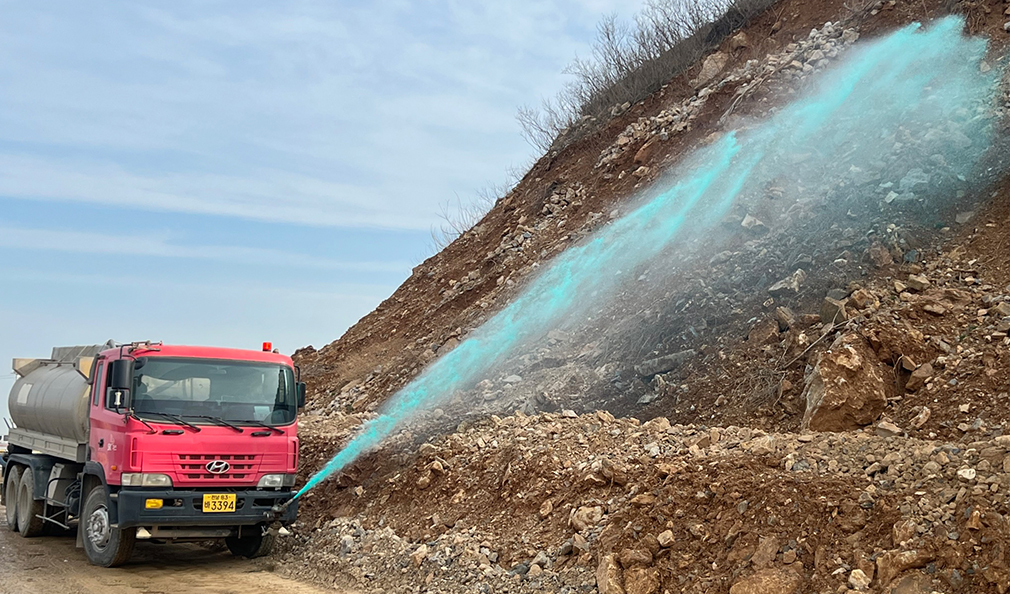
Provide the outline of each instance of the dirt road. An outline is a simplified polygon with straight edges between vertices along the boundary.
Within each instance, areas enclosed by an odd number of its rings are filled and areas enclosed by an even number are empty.
[[[335,590],[318,588],[272,573],[273,564],[269,559],[252,561],[234,558],[228,551],[215,552],[192,544],[162,545],[138,542],[133,559],[125,566],[114,569],[97,568],[88,564],[82,550],[75,549],[75,539],[71,536],[24,539],[0,524],[0,594],[175,594],[181,592],[196,594],[248,594],[252,592],[283,592],[287,594],[334,594]],[[0,518],[4,509],[0,505]]]

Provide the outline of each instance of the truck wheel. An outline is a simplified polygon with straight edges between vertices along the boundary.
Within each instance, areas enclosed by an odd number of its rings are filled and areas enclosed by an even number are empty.
[[[252,530],[253,534],[245,534],[241,537],[232,536],[225,539],[226,546],[233,555],[250,559],[269,555],[272,550],[275,536],[271,533],[263,534],[261,527],[257,526],[255,530]]]
[[[136,528],[119,529],[112,527],[104,486],[97,485],[86,497],[80,519],[84,548],[87,557],[92,564],[104,567],[114,567],[123,564],[131,557],[135,543]]]
[[[25,468],[22,474],[18,490],[17,508],[16,512],[17,516],[18,529],[22,537],[33,537],[40,536],[45,530],[45,521],[40,517],[44,512],[44,502],[34,500],[35,487],[34,472],[29,468]]]
[[[13,466],[8,474],[6,482],[4,485],[5,491],[4,495],[6,504],[5,508],[7,525],[9,530],[13,532],[17,532],[17,508],[18,488],[20,484],[21,473],[19,466]]]

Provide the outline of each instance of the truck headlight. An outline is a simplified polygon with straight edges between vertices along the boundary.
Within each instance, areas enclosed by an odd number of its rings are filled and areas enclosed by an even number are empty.
[[[271,488],[292,487],[295,482],[296,475],[292,474],[270,474],[262,476],[258,483],[257,488]]]
[[[149,473],[123,473],[121,480],[123,486],[148,487],[173,487],[172,478],[165,474]]]

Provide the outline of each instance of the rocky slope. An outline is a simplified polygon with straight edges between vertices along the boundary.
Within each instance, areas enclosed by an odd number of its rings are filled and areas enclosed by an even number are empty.
[[[761,206],[733,212],[724,225],[737,229],[731,240],[698,247],[695,258],[654,288],[635,287],[593,315],[598,323],[552,332],[546,340],[507,362],[472,391],[425,413],[378,451],[306,497],[295,533],[282,543],[282,569],[314,580],[367,591],[657,592],[1006,592],[1010,582],[1004,551],[1010,444],[1005,436],[1010,386],[1010,185],[1003,180],[1005,146],[993,151],[982,187],[957,194],[942,186],[911,208],[901,198],[925,173],[911,155],[927,153],[937,131],[911,129],[873,175],[821,180],[798,207],[774,197],[789,188],[761,188]],[[761,116],[862,37],[952,8],[939,2],[816,3],[783,0],[689,73],[636,106],[617,106],[612,122],[542,160],[473,230],[421,265],[395,294],[334,344],[296,354],[311,385],[311,404],[302,423],[302,460],[307,473],[323,465],[387,397],[516,294],[540,264],[620,214],[630,198],[692,147],[752,116]],[[1005,2],[958,3],[972,31],[993,36],[992,63],[1006,44]],[[1005,128],[1005,105],[988,106],[986,116]],[[654,305],[642,309],[642,294],[654,297]]]

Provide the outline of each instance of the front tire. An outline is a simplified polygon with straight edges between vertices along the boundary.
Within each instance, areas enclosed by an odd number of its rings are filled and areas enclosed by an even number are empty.
[[[9,530],[16,533],[18,529],[17,514],[17,509],[18,489],[20,485],[21,473],[20,467],[15,465],[11,469],[8,474],[4,487],[5,491],[4,497],[6,502],[5,511],[7,525]]]
[[[22,537],[30,538],[42,535],[45,529],[45,522],[41,516],[44,514],[44,501],[34,500],[35,486],[34,474],[31,468],[26,468],[22,474],[18,490],[17,509],[16,509],[18,529]]]
[[[136,537],[136,528],[123,529],[113,528],[109,513],[109,506],[103,485],[98,485],[90,491],[85,500],[80,520],[85,552],[87,557],[92,564],[103,567],[116,567],[126,562],[132,555]]]
[[[232,536],[225,539],[225,543],[230,552],[235,556],[248,558],[250,559],[269,555],[272,550],[275,538],[274,534],[270,532],[264,533],[261,527],[257,526],[250,534],[239,537]]]

